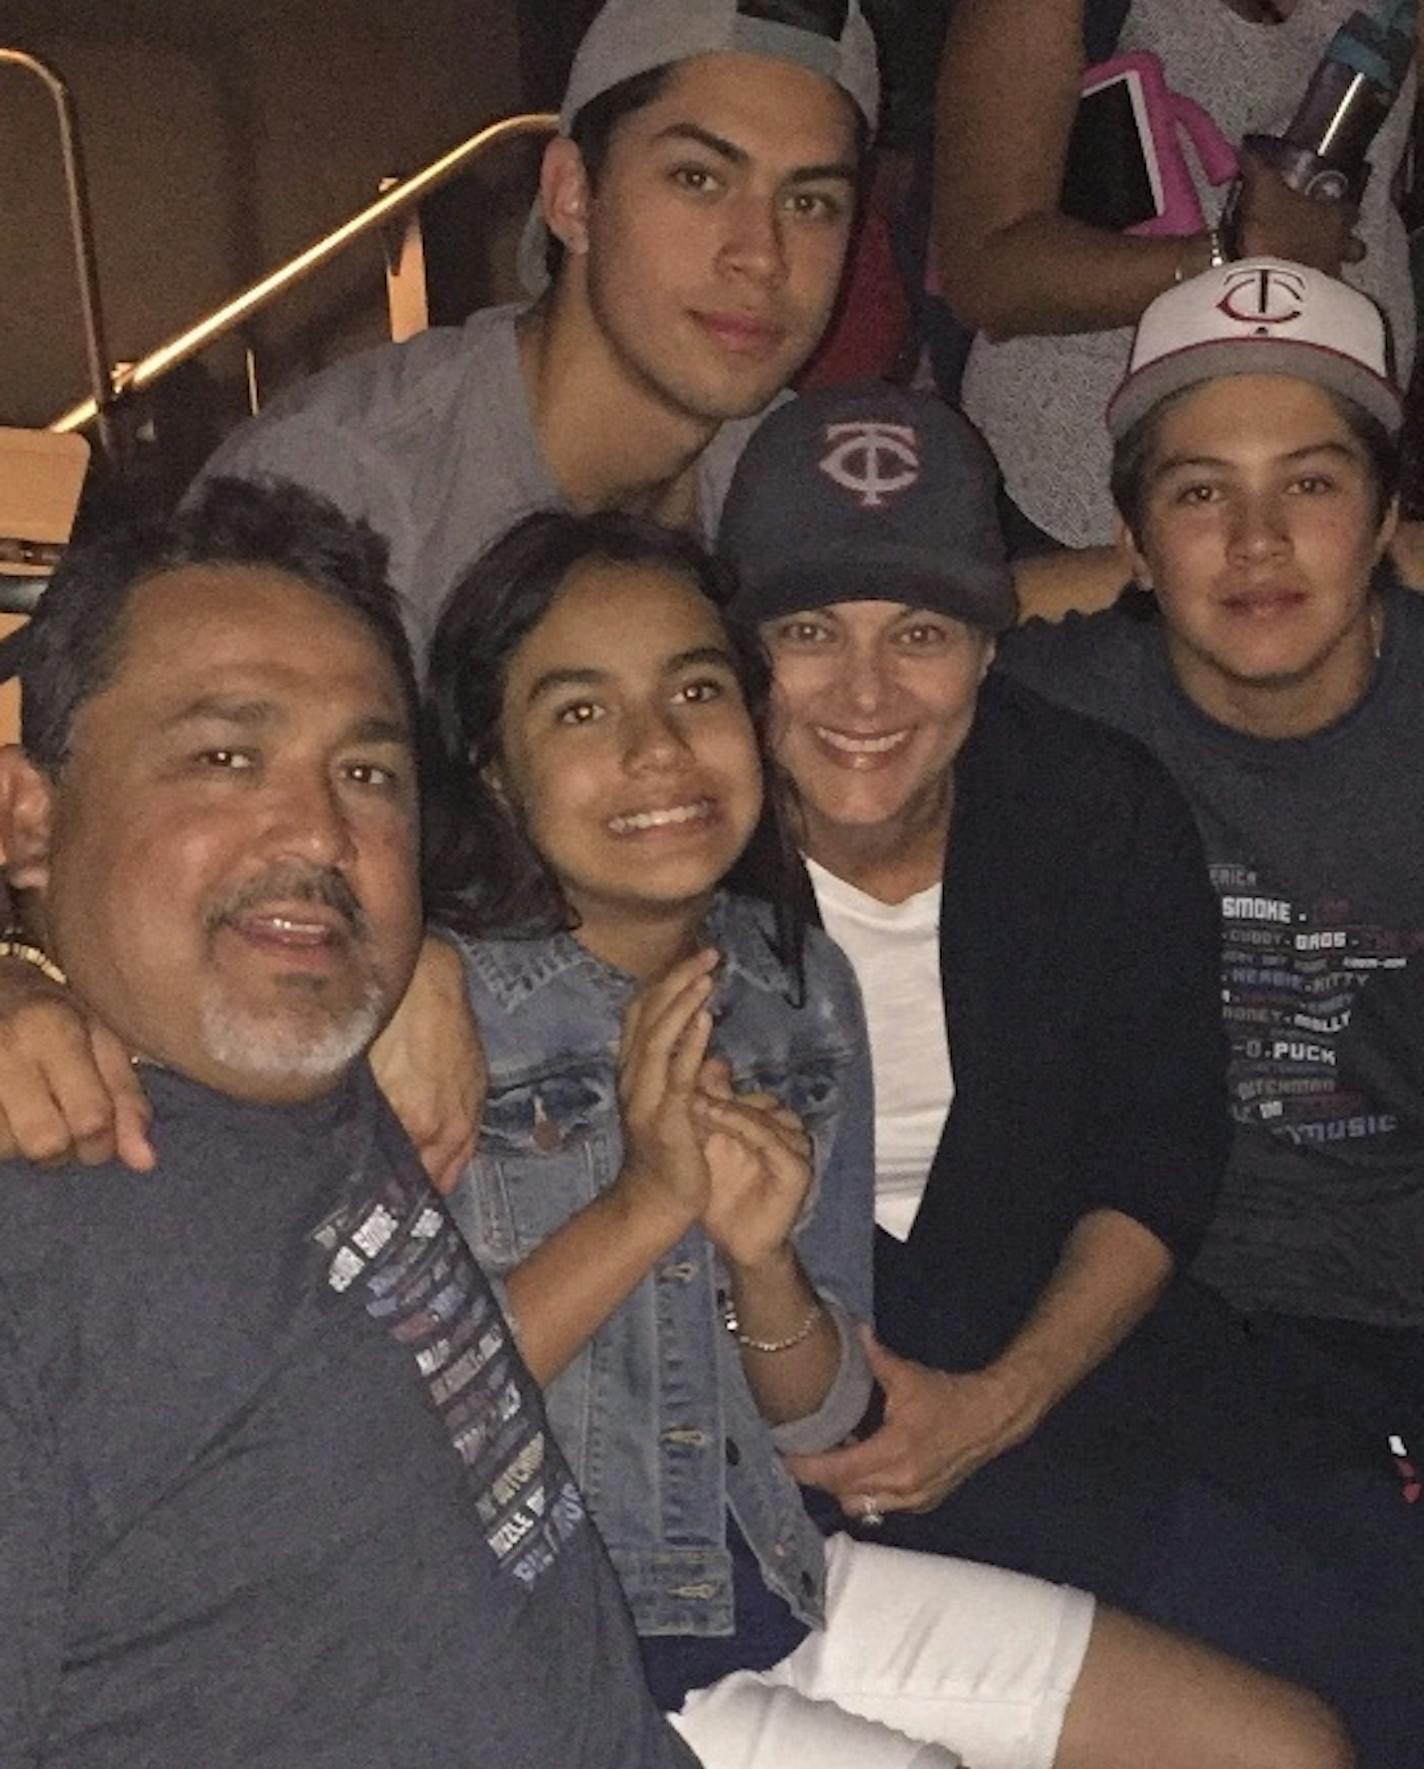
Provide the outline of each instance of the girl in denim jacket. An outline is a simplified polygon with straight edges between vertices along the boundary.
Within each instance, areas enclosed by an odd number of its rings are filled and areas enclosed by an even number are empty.
[[[847,964],[827,938],[723,885],[745,852],[786,853],[774,808],[764,804],[760,724],[770,689],[766,659],[719,614],[730,586],[696,542],[635,517],[544,512],[526,519],[482,558],[452,593],[433,646],[429,686],[435,783],[430,872],[436,912],[458,933],[490,1075],[480,1146],[449,1203],[480,1258],[501,1280],[507,1309],[631,1601],[653,1690],[709,1765],[844,1769],[885,1765],[1066,1766],[1344,1766],[1349,1749],[1312,1698],[1093,1603],[1085,1594],[999,1570],[820,1535],[780,1457],[840,1443],[874,1414],[877,1347],[870,1336],[871,1104],[863,1022]],[[515,1508],[501,1527],[528,1528]]]

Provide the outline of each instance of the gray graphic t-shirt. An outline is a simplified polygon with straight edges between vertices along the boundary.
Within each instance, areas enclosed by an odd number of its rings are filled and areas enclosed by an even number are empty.
[[[152,1070],[156,1172],[0,1165],[0,1582],[0,1762],[100,1769],[123,1763],[150,1769],[351,1769],[543,1769],[554,1762],[596,1769],[686,1769],[689,1759],[649,1700],[622,1595],[494,1298],[363,1066],[328,1098],[277,1109],[231,1102],[173,1074]]]
[[[1194,808],[1221,903],[1223,1014],[1232,1045],[1231,1085],[1236,1137],[1220,1210],[1198,1261],[1197,1272],[1240,1306],[1403,1326],[1424,1326],[1424,1092],[1417,1069],[1424,943],[1424,601],[1394,587],[1386,594],[1384,636],[1375,677],[1364,699],[1338,723],[1303,740],[1261,741],[1216,725],[1179,692],[1168,667],[1158,624],[1123,611],[1028,626],[1003,643],[1000,665],[1042,693],[1142,739],[1172,772]]]

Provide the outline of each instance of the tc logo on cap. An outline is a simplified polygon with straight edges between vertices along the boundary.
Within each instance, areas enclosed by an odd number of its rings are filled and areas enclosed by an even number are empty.
[[[1304,279],[1292,271],[1270,266],[1262,266],[1227,274],[1223,298],[1217,303],[1218,310],[1228,318],[1267,333],[1271,327],[1291,323],[1301,317],[1305,290]]]
[[[826,428],[826,441],[832,445],[819,464],[822,471],[837,484],[856,495],[863,508],[881,507],[889,497],[913,486],[921,475],[917,430],[911,426],[871,420],[830,424]]]

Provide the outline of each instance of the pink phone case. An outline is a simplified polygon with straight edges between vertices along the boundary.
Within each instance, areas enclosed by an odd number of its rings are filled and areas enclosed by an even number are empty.
[[[1201,231],[1207,225],[1185,156],[1182,136],[1189,140],[1209,182],[1214,186],[1227,185],[1237,174],[1237,153],[1202,106],[1169,88],[1161,62],[1155,54],[1139,51],[1116,56],[1086,69],[1081,88],[1085,96],[1118,79],[1128,80],[1146,154],[1150,150],[1149,171],[1157,197],[1158,214],[1126,231],[1149,235],[1184,235]]]

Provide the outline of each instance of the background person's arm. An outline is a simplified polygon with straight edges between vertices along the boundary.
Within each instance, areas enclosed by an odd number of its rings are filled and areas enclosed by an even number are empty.
[[[1208,269],[1211,247],[1208,235],[1152,237],[1108,231],[1063,215],[1058,206],[1083,69],[1083,0],[958,0],[946,37],[937,109],[934,215],[931,247],[947,301],[962,322],[995,338],[1108,330],[1133,324],[1149,301],[1181,278]],[[1299,196],[1263,165],[1243,165],[1242,250],[1295,258],[1337,275],[1342,259],[1359,255],[1350,235],[1354,212]]]
[[[1132,578],[1120,549],[1111,546],[1079,549],[1065,548],[1012,561],[1021,624],[1032,619],[1060,620],[1070,613],[1093,613],[1111,607]]]

